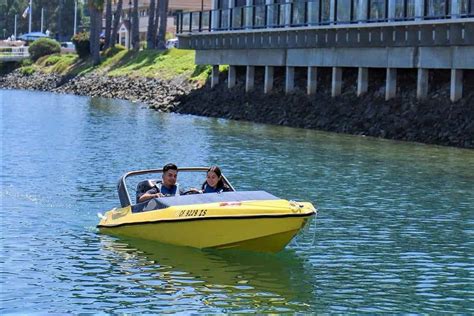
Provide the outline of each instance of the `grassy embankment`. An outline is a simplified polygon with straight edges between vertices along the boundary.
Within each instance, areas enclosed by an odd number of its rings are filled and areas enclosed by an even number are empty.
[[[52,73],[63,75],[78,75],[92,73],[114,76],[147,77],[168,80],[178,77],[189,80],[198,84],[203,84],[209,76],[211,70],[210,66],[195,65],[194,61],[195,53],[193,50],[188,50],[172,49],[163,51],[153,50],[145,50],[137,52],[128,51],[121,47],[117,47],[113,49],[109,49],[102,53],[102,60],[100,64],[96,66],[92,65],[91,60],[82,60],[75,54],[61,54],[46,56],[39,59],[34,63],[27,63],[19,70],[25,74],[31,74],[35,72]]]

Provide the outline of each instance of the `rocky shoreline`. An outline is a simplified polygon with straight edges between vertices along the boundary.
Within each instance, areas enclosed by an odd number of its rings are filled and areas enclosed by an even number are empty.
[[[167,81],[148,78],[108,77],[104,75],[90,74],[74,77],[66,77],[55,74],[35,73],[26,77],[17,70],[0,77],[0,89],[24,89],[121,99],[146,103],[155,110],[273,124],[343,133],[467,148],[474,148],[474,82],[466,81],[464,98],[454,103],[449,102],[449,81],[440,74],[436,74],[437,80],[431,80],[431,92],[426,100],[420,101],[415,99],[416,85],[416,74],[409,72],[399,74],[399,81],[404,82],[404,89],[396,98],[389,101],[384,100],[383,80],[384,73],[370,73],[369,92],[361,97],[356,97],[355,90],[356,73],[344,73],[345,81],[342,95],[335,98],[330,97],[330,73],[321,73],[317,94],[309,97],[304,93],[304,78],[297,78],[297,86],[302,87],[287,95],[283,91],[283,76],[276,77],[274,91],[267,95],[263,94],[262,76],[257,75],[256,86],[254,92],[246,93],[242,76],[235,88],[227,89],[225,73],[221,75],[221,84],[211,90],[209,84],[197,89],[184,78]]]

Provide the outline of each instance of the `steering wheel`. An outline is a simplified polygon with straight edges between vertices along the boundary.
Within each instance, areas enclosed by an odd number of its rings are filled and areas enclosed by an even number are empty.
[[[185,195],[200,194],[201,192],[199,190],[195,189],[190,189],[180,194],[181,195]]]

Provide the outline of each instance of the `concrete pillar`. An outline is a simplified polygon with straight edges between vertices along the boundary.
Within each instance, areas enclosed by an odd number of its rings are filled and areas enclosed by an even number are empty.
[[[459,18],[459,16],[461,13],[461,0],[451,0],[451,18]]]
[[[312,95],[316,93],[317,87],[317,67],[313,67],[309,66],[308,68],[307,66],[307,93],[308,95]]]
[[[264,93],[266,94],[270,92],[273,88],[274,66],[265,66],[264,88]]]
[[[428,81],[429,76],[428,75],[428,69],[418,68],[417,83],[417,99],[425,99],[428,95],[429,84]]]
[[[357,96],[360,96],[368,91],[368,68],[363,67],[359,67],[358,70],[357,89]]]
[[[424,11],[425,4],[424,1],[426,0],[415,0],[415,20],[419,21],[423,19],[420,17],[424,16],[425,12]]]
[[[397,83],[396,79],[397,75],[397,69],[395,68],[387,68],[386,77],[385,99],[386,100],[392,99],[396,94],[396,87]]]
[[[334,24],[334,21],[336,21],[336,0],[329,0],[330,2],[330,15],[329,20],[331,24]]]
[[[249,92],[254,89],[255,75],[255,67],[253,66],[247,66],[246,75],[246,92]]]
[[[450,98],[452,102],[454,102],[462,98],[463,92],[463,70],[457,69],[451,69],[451,79]]]
[[[342,91],[342,68],[340,67],[333,67],[332,70],[332,82],[331,93],[332,97],[334,97],[340,95]]]
[[[211,88],[215,87],[219,82],[219,65],[214,65],[212,66],[211,83]]]
[[[359,21],[359,23],[364,23],[368,18],[368,14],[367,16],[368,10],[368,0],[358,0],[358,7],[357,18]]]
[[[289,94],[288,93],[294,90],[294,67],[288,66],[286,68],[285,87],[285,93]]]
[[[229,66],[228,73],[228,88],[230,89],[234,87],[236,83],[236,66]]]

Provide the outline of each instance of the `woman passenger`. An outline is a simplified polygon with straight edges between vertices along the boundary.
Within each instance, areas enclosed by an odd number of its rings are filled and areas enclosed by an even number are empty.
[[[231,191],[231,190],[224,182],[222,178],[222,173],[219,167],[217,166],[213,166],[208,169],[207,174],[206,180],[203,184],[202,187],[202,192],[205,193],[218,193]]]

